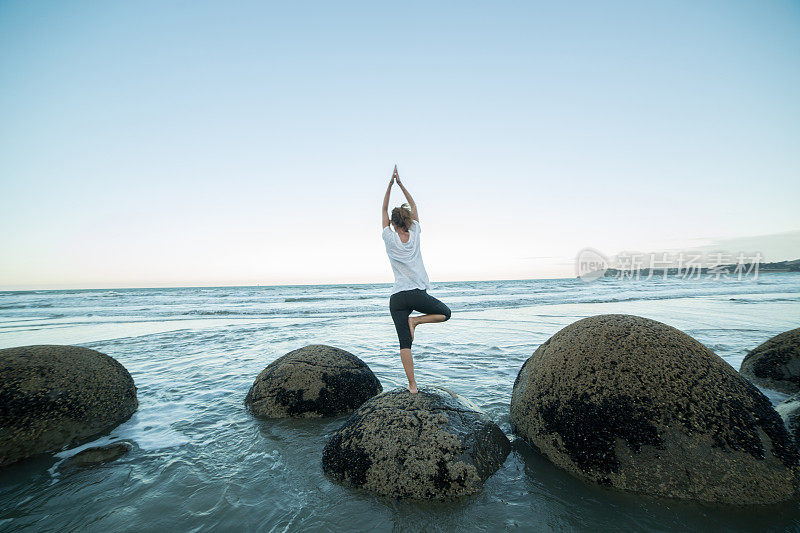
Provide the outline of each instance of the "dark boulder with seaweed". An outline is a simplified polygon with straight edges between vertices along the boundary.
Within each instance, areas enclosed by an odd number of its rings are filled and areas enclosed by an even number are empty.
[[[88,440],[110,430],[130,417],[138,406],[136,388],[129,372],[119,362],[107,355],[84,347],[53,345],[39,345],[0,349],[0,467],[37,454],[56,451]]]
[[[449,390],[438,387],[422,387],[413,395],[406,388],[396,389],[371,399],[358,409],[329,439],[324,448],[322,462],[324,473],[334,480],[351,486],[363,488],[384,497],[423,499],[448,499],[480,492],[483,484],[504,462],[510,450],[510,442],[501,429],[472,403]]]
[[[511,405],[511,420],[514,430],[558,466],[582,479],[634,492],[700,501],[737,504],[766,504],[794,498],[798,481],[798,453],[780,418],[767,397],[704,345],[677,329],[649,319],[626,315],[601,315],[580,320],[562,329],[538,348],[523,365],[514,384]]]
[[[774,336],[748,353],[740,367],[740,373],[757,385],[770,389],[792,394],[800,392],[800,327]]]
[[[269,364],[258,376],[246,396],[245,403],[254,415],[270,418],[285,418],[289,417],[308,418],[335,416],[353,411],[368,399],[382,391],[380,382],[364,361],[344,350],[326,345],[310,345],[288,353]]]

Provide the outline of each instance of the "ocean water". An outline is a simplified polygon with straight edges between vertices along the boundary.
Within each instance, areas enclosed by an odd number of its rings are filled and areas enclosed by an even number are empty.
[[[452,307],[451,321],[417,328],[414,353],[418,383],[446,386],[477,403],[512,439],[513,449],[504,465],[486,483],[480,495],[442,503],[386,500],[330,482],[323,474],[320,461],[326,438],[347,418],[267,421],[251,417],[242,402],[255,377],[268,363],[291,350],[317,342],[349,350],[369,364],[387,390],[406,384],[388,308],[389,285],[344,285],[0,292],[0,347],[50,343],[82,345],[112,355],[130,371],[138,387],[139,409],[131,419],[92,443],[0,469],[0,531],[441,531],[754,530],[800,530],[800,502],[750,507],[717,506],[634,495],[586,484],[558,469],[510,432],[509,404],[513,382],[524,361],[554,332],[583,317],[605,313],[630,313],[659,320],[691,334],[737,369],[747,350],[800,323],[800,274],[776,273],[745,281],[660,279],[641,281],[603,279],[588,284],[576,279],[437,283],[429,292]],[[85,447],[122,440],[133,443],[132,451],[115,462],[84,470],[63,471],[61,461]],[[774,403],[786,396],[765,390]]]

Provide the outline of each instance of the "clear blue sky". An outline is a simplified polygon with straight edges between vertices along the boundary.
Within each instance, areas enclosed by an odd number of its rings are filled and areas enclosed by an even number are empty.
[[[425,261],[432,280],[573,276],[570,260],[588,245],[604,251],[681,249],[766,235],[768,260],[798,257],[800,181],[800,2],[496,2],[452,4],[348,2],[33,2],[0,0],[0,287],[78,287],[392,281],[380,236],[380,202],[394,162],[420,206]],[[775,245],[774,233],[790,235],[786,245]]]

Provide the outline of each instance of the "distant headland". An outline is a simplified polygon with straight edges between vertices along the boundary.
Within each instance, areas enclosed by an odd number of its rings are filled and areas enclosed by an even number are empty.
[[[723,277],[740,276],[752,276],[756,273],[800,272],[800,259],[775,262],[736,264],[726,264],[707,267],[703,266],[659,268],[623,269],[607,268],[602,277],[646,277],[680,275],[687,277],[709,275]]]

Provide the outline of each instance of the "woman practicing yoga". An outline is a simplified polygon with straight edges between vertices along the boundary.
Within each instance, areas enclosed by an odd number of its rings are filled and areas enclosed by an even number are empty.
[[[420,227],[417,207],[413,199],[401,182],[395,165],[391,180],[385,194],[382,207],[382,235],[395,279],[389,306],[399,340],[401,360],[409,383],[408,389],[412,393],[417,393],[417,386],[414,375],[411,349],[415,327],[420,324],[442,322],[450,318],[451,312],[447,305],[428,294],[429,282],[420,252]],[[388,213],[389,201],[392,185],[396,182],[404,194],[408,203],[392,209],[391,220]],[[420,316],[409,316],[412,311],[424,313]]]

